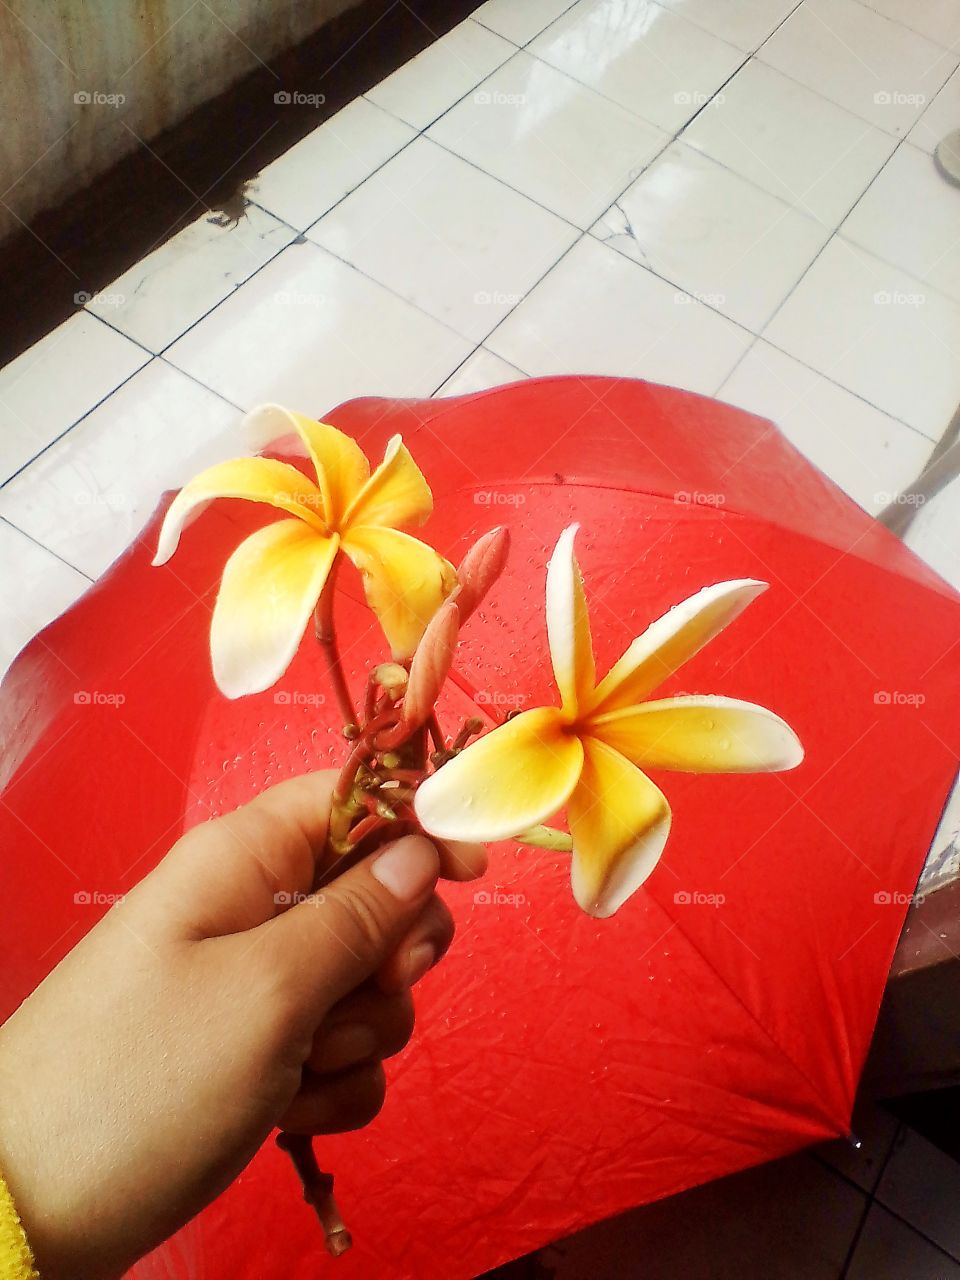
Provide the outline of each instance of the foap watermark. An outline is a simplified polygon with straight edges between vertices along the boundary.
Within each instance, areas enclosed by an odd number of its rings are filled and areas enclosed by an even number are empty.
[[[673,501],[679,505],[703,506],[718,507],[725,504],[726,498],[723,493],[698,491],[676,491],[673,495]]]
[[[491,890],[485,889],[476,891],[473,896],[474,904],[482,906],[496,906],[503,905],[517,907],[525,905],[527,900],[524,894],[503,892],[498,887]]]
[[[497,291],[479,291],[474,294],[473,300],[476,305],[514,306],[521,301],[522,295]]]
[[[281,510],[291,501],[296,505],[305,507],[314,511],[322,517],[323,513],[323,496],[319,490],[315,492],[292,494],[285,491],[276,491],[274,495],[274,502]]]
[[[481,89],[475,92],[473,96],[473,102],[478,105],[515,106],[521,106],[527,104],[527,95],[520,93],[507,93],[500,91],[485,90]]]
[[[926,701],[926,695],[919,692],[910,692],[883,690],[876,690],[873,696],[874,705],[893,706],[922,706]]]
[[[107,93],[102,91],[81,90],[74,92],[73,101],[75,105],[86,105],[109,106],[115,109],[120,107],[126,100],[126,95],[122,93]]]
[[[923,106],[927,101],[927,95],[919,93],[909,93],[896,90],[881,90],[874,93],[873,98],[874,105],[892,105]]]
[[[722,309],[726,304],[727,294],[718,292],[691,292],[680,290],[674,293],[673,302],[677,305],[690,305],[698,302],[716,309]]]
[[[326,95],[322,93],[308,93],[297,90],[291,91],[281,90],[274,93],[273,98],[274,104],[281,105],[308,106],[315,108],[325,105]]]
[[[717,105],[723,105],[726,96],[721,92],[714,95],[697,90],[681,90],[674,93],[673,102],[677,105],[690,105],[699,107],[711,102]]]
[[[126,895],[122,893],[112,893],[99,890],[78,890],[73,895],[73,902],[77,905],[108,906],[112,907],[123,902]]]
[[[710,893],[693,890],[679,890],[674,893],[673,900],[676,905],[685,905],[719,907],[725,904],[726,896],[722,893]]]
[[[523,492],[496,490],[478,491],[474,493],[474,504],[484,506],[511,506],[518,507],[526,504],[526,496]]]
[[[326,897],[321,893],[307,893],[296,891],[279,891],[272,897],[276,906],[289,907],[306,903],[316,907],[323,905]]]
[[[131,511],[135,504],[131,495],[122,493],[95,493],[88,490],[80,490],[72,496],[75,505],[83,507],[105,507],[113,511]]]
[[[74,303],[79,306],[92,305],[100,307],[121,307],[126,301],[126,294],[104,291],[93,292],[81,289],[74,294]]]
[[[273,296],[273,301],[279,305],[321,307],[326,301],[325,295],[319,293],[303,292],[292,290],[279,290]]]
[[[74,692],[73,699],[75,705],[82,706],[108,706],[118,708],[124,705],[127,699],[125,694],[118,692],[111,692],[79,690]]]
[[[311,691],[289,690],[278,690],[273,693],[275,705],[321,707],[326,704],[325,694]]]
[[[516,693],[507,693],[499,691],[490,691],[480,690],[474,696],[474,700],[478,705],[482,705],[508,709],[516,709],[522,707],[527,699],[527,695]]]
[[[922,506],[926,500],[926,495],[921,493],[906,492],[902,493],[879,491],[873,495],[875,503],[882,506],[892,505],[901,505]]]
[[[919,307],[925,304],[927,299],[925,294],[917,292],[908,292],[896,290],[882,290],[874,293],[873,298],[874,304],[880,306],[902,306]]]
[[[901,906],[922,905],[926,896],[922,893],[910,893],[894,890],[881,890],[874,893],[873,900],[875,905],[888,906]]]

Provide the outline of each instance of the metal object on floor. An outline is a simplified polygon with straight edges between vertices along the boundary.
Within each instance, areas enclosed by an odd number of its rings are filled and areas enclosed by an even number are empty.
[[[960,186],[960,128],[945,136],[935,149],[934,156],[937,167],[943,177],[954,184]]]

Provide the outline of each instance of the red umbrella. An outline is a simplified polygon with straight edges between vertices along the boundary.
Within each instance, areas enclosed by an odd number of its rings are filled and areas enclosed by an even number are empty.
[[[807,756],[793,773],[738,777],[657,775],[673,806],[673,833],[655,872],[612,920],[590,919],[571,900],[568,855],[499,845],[486,884],[448,887],[460,937],[447,961],[423,982],[415,1044],[393,1064],[388,1105],[368,1131],[322,1141],[356,1244],[335,1266],[343,1277],[464,1279],[598,1219],[844,1132],[903,916],[956,766],[960,604],[954,592],[802,458],[768,422],[692,394],[633,381],[570,377],[535,381],[448,401],[353,400],[328,416],[375,456],[398,430],[430,478],[437,506],[425,536],[454,561],[491,524],[511,526],[511,561],[486,605],[465,627],[441,719],[553,702],[543,614],[544,566],[561,530],[575,521],[601,673],[650,621],[706,584],[752,576],[771,588],[658,691],[719,693],[771,707],[798,732]],[[0,812],[9,906],[2,954],[5,1015],[121,893],[144,875],[185,827],[246,800],[268,782],[339,761],[342,748],[319,654],[307,643],[274,690],[230,703],[215,691],[207,662],[210,610],[226,555],[269,515],[247,503],[214,506],[165,569],[151,569],[158,519],[85,597],[28,646],[4,681],[0,709],[4,749]],[[315,1274],[324,1246],[284,1158],[268,1144],[237,1183],[192,1225],[187,1248],[166,1247],[180,1274],[260,1278]],[[354,687],[384,651],[357,584],[344,577],[338,607]]]

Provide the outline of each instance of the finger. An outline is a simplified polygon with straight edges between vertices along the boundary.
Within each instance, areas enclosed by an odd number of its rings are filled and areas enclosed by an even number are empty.
[[[377,982],[383,992],[394,993],[410,987],[421,979],[447,951],[454,937],[455,927],[452,915],[446,905],[438,896],[434,895],[411,929],[377,972]]]
[[[441,877],[453,881],[468,881],[476,879],[483,875],[487,867],[487,853],[484,845],[468,842],[435,840],[440,855]]]
[[[245,951],[256,965],[267,972],[286,1011],[311,1032],[333,1006],[374,974],[414,925],[433,893],[439,874],[439,859],[434,845],[421,836],[407,836],[380,849],[352,867],[323,889],[244,937]]]
[[[401,1051],[409,1041],[413,1031],[415,1018],[412,998],[407,990],[389,996],[372,984],[368,983],[334,1007],[315,1034],[307,1066],[317,1074],[338,1072],[366,1061],[386,1059]]]
[[[309,894],[318,860],[325,845],[335,771],[323,771],[291,779],[266,790],[254,800],[227,815],[195,827],[183,837],[150,875],[127,897],[129,910],[148,908],[152,918],[165,921],[182,935],[200,939],[244,931],[271,919],[299,894]]]
[[[279,1123],[279,1127],[287,1132],[314,1134],[345,1132],[363,1127],[374,1119],[382,1107],[385,1098],[386,1082],[382,1064],[375,1062],[360,1065],[335,1075],[318,1077],[305,1070],[303,1084]]]

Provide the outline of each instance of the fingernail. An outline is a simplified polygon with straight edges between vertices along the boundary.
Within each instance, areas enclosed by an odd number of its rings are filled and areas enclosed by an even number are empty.
[[[362,1023],[346,1023],[334,1027],[324,1038],[315,1068],[324,1071],[334,1071],[364,1061],[375,1054],[377,1047],[377,1038],[372,1028]]]
[[[407,955],[404,967],[404,979],[407,986],[412,986],[422,978],[433,966],[438,958],[436,948],[432,943],[424,942],[412,947]]]
[[[439,872],[438,854],[432,843],[420,836],[409,836],[400,839],[386,848],[372,864],[371,873],[395,898],[406,902],[413,901],[420,897],[436,882]]]

